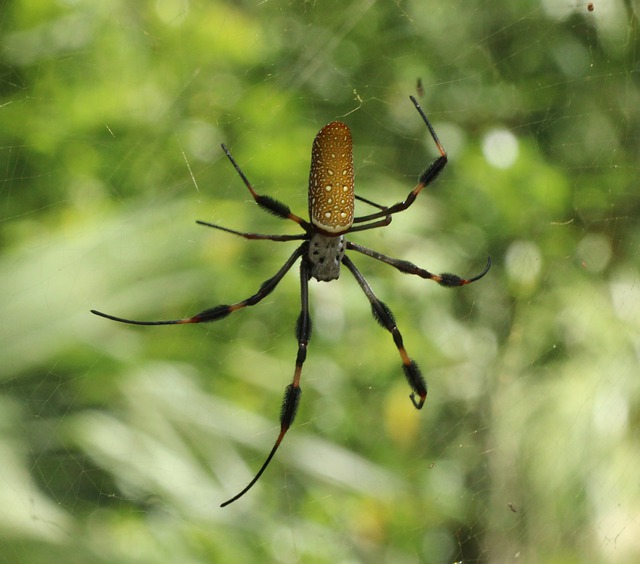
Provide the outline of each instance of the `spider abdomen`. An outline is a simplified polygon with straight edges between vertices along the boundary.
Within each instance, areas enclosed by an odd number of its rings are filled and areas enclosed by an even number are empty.
[[[309,217],[314,226],[326,233],[337,234],[344,233],[352,226],[354,217],[354,176],[352,142],[352,137],[349,129],[343,122],[332,122],[321,129],[315,138],[313,144],[308,193]]]
[[[319,281],[330,281],[339,278],[341,262],[345,252],[345,243],[344,236],[327,236],[320,233],[315,233],[309,242],[309,248],[308,257],[311,264],[311,276]]]

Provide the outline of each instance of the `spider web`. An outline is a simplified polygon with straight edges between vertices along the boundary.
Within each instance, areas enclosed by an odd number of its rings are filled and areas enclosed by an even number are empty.
[[[66,1],[36,3],[16,0],[0,7],[2,46],[0,173],[2,387],[0,391],[0,562],[513,562],[636,562],[640,556],[639,319],[637,192],[640,109],[637,3],[622,0],[576,1],[324,2],[247,2],[158,0],[153,3]],[[352,235],[355,242],[435,271],[474,276],[491,254],[494,266],[484,279],[462,289],[447,290],[352,253],[376,293],[393,310],[410,355],[420,364],[430,386],[424,410],[412,409],[394,341],[372,319],[368,302],[348,272],[332,284],[310,282],[313,335],[302,377],[304,394],[295,424],[260,482],[248,495],[224,510],[218,506],[245,486],[262,463],[278,433],[278,406],[295,364],[294,324],[301,306],[295,268],[261,304],[206,326],[135,328],[92,317],[90,308],[137,319],[174,319],[249,296],[286,261],[295,243],[249,241],[194,224],[197,219],[251,232],[295,233],[298,226],[261,213],[218,147],[224,141],[257,190],[285,202],[304,218],[311,140],[322,125],[338,118],[353,131],[357,192],[386,206],[404,198],[436,151],[407,95],[418,95],[450,157],[442,176],[387,228]],[[358,201],[360,215],[372,209]]]

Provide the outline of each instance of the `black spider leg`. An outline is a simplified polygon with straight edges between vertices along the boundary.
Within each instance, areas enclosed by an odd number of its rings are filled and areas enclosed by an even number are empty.
[[[413,391],[409,396],[416,409],[421,409],[426,401],[427,391],[427,385],[416,362],[411,359],[404,347],[402,336],[397,326],[393,315],[388,306],[378,299],[364,277],[347,255],[342,258],[342,263],[347,267],[355,278],[370,302],[373,316],[379,324],[387,329],[392,335],[393,339],[402,359],[403,365],[403,371],[408,382]],[[414,399],[417,393],[419,400]]]
[[[380,210],[385,210],[388,208],[384,206],[376,203],[368,199],[363,197],[356,194],[354,195],[355,199],[356,199],[365,203]]]
[[[223,318],[236,311],[246,307],[256,305],[273,291],[298,258],[307,252],[307,244],[303,242],[292,254],[274,276],[268,279],[262,283],[258,291],[253,295],[246,299],[231,305],[219,305],[205,310],[191,317],[182,319],[172,320],[150,321],[138,321],[114,316],[95,310],[90,310],[94,314],[118,322],[136,325],[167,325],[196,323],[216,321]]]
[[[300,217],[292,213],[289,207],[285,204],[269,196],[258,194],[254,189],[244,173],[236,162],[230,152],[223,143],[221,146],[226,155],[243,181],[245,185],[258,205],[263,209],[279,218],[285,219],[289,219],[297,223],[308,233],[312,230],[311,224]]]
[[[394,258],[354,243],[347,241],[347,249],[356,251],[392,266],[404,273],[416,275],[422,278],[432,280],[445,287],[453,287],[462,286],[476,281],[483,277],[489,270],[491,266],[491,257],[488,257],[487,263],[483,271],[477,275],[467,279],[462,278],[455,274],[449,273],[435,274],[423,269],[408,261]]]
[[[311,335],[311,322],[308,304],[308,284],[310,277],[310,267],[306,256],[301,262],[300,271],[301,293],[301,311],[296,326],[296,336],[298,343],[298,348],[293,379],[291,383],[285,388],[280,417],[281,429],[273,447],[263,464],[255,476],[243,490],[227,501],[221,504],[222,508],[237,500],[249,491],[259,479],[268,466],[295,418],[301,394],[300,381],[302,369],[307,353],[307,348]]]
[[[370,223],[365,225],[355,226],[350,227],[347,232],[350,233],[358,231],[362,231],[387,226],[391,223],[392,219],[392,215],[386,215],[384,219]],[[354,196],[356,199],[374,207],[378,208],[379,210],[386,211],[388,208],[356,194]]]
[[[246,239],[255,240],[287,241],[309,239],[309,235],[307,233],[291,235],[285,235],[263,234],[243,232],[238,231],[200,220],[195,220],[198,224],[216,229],[242,237]]]
[[[411,100],[425,123],[440,154],[425,170],[421,175],[418,183],[408,195],[405,200],[384,208],[384,210],[367,215],[354,218],[354,223],[361,223],[397,213],[405,210],[410,207],[422,190],[424,188],[436,179],[439,174],[447,164],[447,154],[438,138],[437,134],[420,105],[414,97],[410,96]]]

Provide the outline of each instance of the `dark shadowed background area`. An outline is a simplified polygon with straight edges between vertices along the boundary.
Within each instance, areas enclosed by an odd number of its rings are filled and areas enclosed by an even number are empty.
[[[639,266],[640,59],[639,4],[632,0],[449,0],[282,2],[167,0],[151,2],[71,0],[11,1],[0,6],[0,563],[344,562],[435,563],[474,562],[634,563],[640,559],[640,285]],[[413,409],[393,338],[373,321],[367,299],[347,271],[337,282],[309,284],[314,331],[302,377],[303,398],[296,421],[262,480],[245,498],[222,510],[218,505],[247,485],[277,437],[281,393],[292,377],[296,350],[294,328],[300,305],[296,267],[264,302],[210,325],[132,328],[90,315],[91,308],[134,319],[174,319],[252,295],[283,263],[296,243],[249,241],[195,224],[196,218],[243,231],[296,234],[298,226],[261,212],[219,147],[224,141],[258,191],[286,202],[304,218],[311,143],[320,127],[338,118],[352,128],[357,193],[387,206],[404,198],[437,152],[408,95],[419,97],[451,159],[441,177],[387,228],[353,234],[351,240],[431,270],[473,276],[493,257],[493,269],[475,284],[451,291],[356,254],[352,257],[396,316],[408,350],[427,376],[430,393],[423,411]],[[358,202],[359,215],[372,209]]]

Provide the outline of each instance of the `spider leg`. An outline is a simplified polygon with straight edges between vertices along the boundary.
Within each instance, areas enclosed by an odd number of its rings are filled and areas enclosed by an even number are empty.
[[[243,181],[245,185],[258,205],[270,213],[280,218],[292,220],[302,226],[305,231],[309,232],[311,228],[310,224],[300,217],[292,213],[289,207],[285,204],[269,196],[258,194],[254,189],[244,173],[236,162],[230,152],[223,143],[221,146],[226,155]]]
[[[402,359],[403,365],[403,371],[408,382],[413,391],[409,396],[413,404],[416,409],[421,409],[425,402],[427,394],[427,385],[416,362],[409,357],[404,347],[402,336],[397,326],[393,315],[388,306],[378,299],[364,277],[347,255],[342,258],[342,263],[348,268],[358,283],[369,300],[371,305],[373,315],[377,322],[388,330],[392,335],[393,339]],[[417,401],[415,398],[416,394],[420,397]]]
[[[205,226],[217,229],[222,231],[240,236],[246,239],[257,240],[286,241],[308,239],[308,234],[284,235],[276,235],[241,232],[197,219],[196,223]]]
[[[392,219],[392,215],[386,215],[383,219],[364,225],[357,226],[353,226],[349,228],[348,233],[367,230],[387,226],[391,223]],[[355,198],[367,204],[377,208],[385,212],[388,208],[358,195],[354,195]]]
[[[307,260],[303,258],[300,269],[301,293],[301,311],[296,326],[296,335],[298,343],[298,348],[293,379],[291,383],[285,388],[280,417],[281,429],[272,449],[260,469],[247,486],[232,498],[221,504],[222,508],[237,500],[249,491],[259,479],[268,466],[295,418],[301,394],[300,381],[302,368],[306,358],[308,344],[311,334],[311,322],[308,305],[308,284],[310,277],[310,268]]]
[[[387,208],[370,200],[356,194],[354,194],[355,199],[356,199],[381,210],[386,210]]]
[[[402,272],[419,276],[422,278],[432,280],[445,287],[453,287],[462,286],[477,281],[487,273],[491,266],[491,257],[488,257],[487,263],[484,269],[479,274],[468,279],[461,278],[460,276],[450,273],[434,274],[417,266],[409,261],[397,259],[348,241],[347,248],[361,253],[392,266]]]
[[[419,182],[408,195],[405,200],[388,207],[378,212],[354,218],[353,223],[360,223],[400,212],[405,210],[410,207],[422,190],[424,188],[436,179],[439,174],[447,164],[447,154],[440,141],[434,129],[420,105],[414,96],[409,97],[425,123],[440,154],[424,171],[419,178]]]
[[[164,325],[185,324],[207,322],[215,321],[223,318],[232,313],[245,307],[255,305],[271,293],[299,257],[306,252],[307,245],[302,243],[293,253],[285,263],[274,276],[262,283],[259,290],[255,294],[244,300],[231,305],[219,305],[205,310],[191,317],[182,319],[154,321],[138,321],[114,316],[95,310],[91,310],[91,313],[118,322],[136,325]]]
[[[376,221],[363,225],[356,226],[352,226],[348,231],[349,234],[355,232],[368,230],[388,226],[391,222],[393,218],[389,215],[384,218],[384,219]]]

